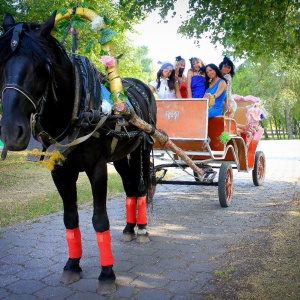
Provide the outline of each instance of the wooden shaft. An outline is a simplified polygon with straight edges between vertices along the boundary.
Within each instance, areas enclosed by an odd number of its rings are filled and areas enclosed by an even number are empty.
[[[202,178],[205,173],[202,169],[195,165],[195,163],[186,155],[182,149],[178,147],[170,140],[169,139],[167,135],[155,129],[155,131],[151,136],[160,143],[161,146],[165,149],[169,149],[173,151],[175,153],[194,171]],[[153,127],[149,124],[140,118],[134,113],[130,119],[129,122],[147,133],[151,133],[153,131]]]

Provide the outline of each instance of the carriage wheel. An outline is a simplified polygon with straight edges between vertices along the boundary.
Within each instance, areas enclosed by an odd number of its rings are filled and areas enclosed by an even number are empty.
[[[231,201],[233,190],[233,173],[232,168],[230,163],[226,162],[223,162],[220,168],[218,183],[218,188],[219,200],[221,207],[227,207],[231,205]]]
[[[255,186],[259,186],[263,184],[265,177],[266,166],[265,157],[264,153],[261,151],[257,151],[255,154],[254,168],[252,171],[252,176],[253,182]]]

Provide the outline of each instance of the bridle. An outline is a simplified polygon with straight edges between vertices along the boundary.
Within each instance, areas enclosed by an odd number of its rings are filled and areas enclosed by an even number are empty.
[[[33,97],[23,88],[17,84],[13,83],[8,83],[4,85],[1,89],[1,94],[0,103],[4,101],[4,94],[6,90],[14,90],[25,96],[26,99],[33,105],[36,118],[38,118],[42,115],[44,108],[45,103],[48,96],[49,89],[51,78],[51,63],[49,63],[46,67],[50,75],[50,77],[48,80],[45,91],[39,99],[37,100]],[[23,23],[18,23],[13,29],[13,34],[10,45],[13,52],[16,50],[19,44],[19,38],[23,31]],[[56,100],[56,95],[54,91],[54,97]],[[53,81],[52,84],[53,86]]]
[[[5,84],[2,89],[1,93],[1,97],[0,101],[3,102],[4,96],[4,92],[9,89],[15,90],[24,95],[27,100],[33,105],[35,112],[37,108],[37,106],[40,101],[36,101],[30,94],[21,87],[19,85],[15,84]]]
[[[34,112],[40,115],[42,113],[44,106],[46,100],[48,95],[49,89],[49,80],[48,82],[45,91],[39,99],[37,100],[33,97],[25,90],[20,86],[16,84],[12,83],[13,84],[6,84],[2,87],[1,92],[1,97],[0,102],[3,102],[4,98],[4,94],[6,90],[14,90],[20,93],[25,96],[26,99],[32,104],[34,108]]]

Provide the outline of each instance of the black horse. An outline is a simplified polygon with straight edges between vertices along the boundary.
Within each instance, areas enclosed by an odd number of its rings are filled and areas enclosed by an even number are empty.
[[[0,137],[8,151],[19,151],[27,149],[32,134],[43,145],[44,149],[60,149],[66,158],[62,165],[56,165],[51,174],[62,199],[64,208],[64,221],[69,253],[69,258],[64,268],[62,279],[63,283],[70,283],[80,279],[81,268],[79,263],[82,253],[77,204],[76,182],[80,172],[86,172],[91,184],[94,209],[92,218],[100,253],[101,272],[99,278],[99,287],[115,284],[115,275],[113,269],[114,260],[111,248],[110,226],[106,208],[107,188],[107,163],[113,161],[116,169],[121,176],[126,194],[126,213],[127,223],[123,233],[125,240],[131,240],[135,234],[134,227],[138,226],[138,235],[147,237],[146,201],[150,178],[150,154],[152,147],[152,142],[148,135],[126,121],[126,116],[102,113],[100,73],[85,57],[68,56],[62,46],[51,34],[55,21],[56,12],[44,24],[16,22],[10,14],[6,14],[3,23],[4,33],[0,38],[0,85],[3,114],[0,125]],[[128,87],[130,105],[141,118],[155,127],[156,117],[155,99],[147,86],[139,80],[126,78],[123,85]],[[60,147],[61,144],[68,144],[68,147]]]

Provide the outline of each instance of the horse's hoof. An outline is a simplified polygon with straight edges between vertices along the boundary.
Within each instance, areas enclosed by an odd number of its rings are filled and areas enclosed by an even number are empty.
[[[70,284],[80,280],[80,272],[76,272],[68,270],[64,270],[60,280],[61,283],[65,285],[69,285]]]
[[[122,237],[121,235],[121,240],[124,242],[129,242],[135,239],[135,233],[123,233]]]
[[[104,281],[99,281],[98,284],[97,293],[101,295],[109,295],[115,292],[116,292],[117,287],[115,281],[116,280],[106,280]]]
[[[149,233],[145,230],[147,229],[139,229],[137,233],[137,242],[141,243],[145,243],[150,242]]]

